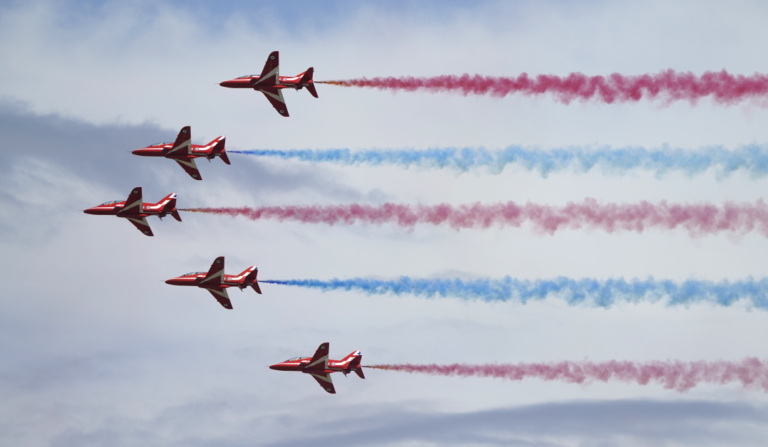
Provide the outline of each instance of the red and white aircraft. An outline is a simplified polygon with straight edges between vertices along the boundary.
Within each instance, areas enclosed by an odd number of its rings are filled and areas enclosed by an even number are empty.
[[[197,145],[191,144],[191,130],[190,126],[185,126],[180,131],[175,142],[171,143],[164,142],[151,145],[142,149],[135,150],[131,153],[141,156],[158,157],[163,157],[171,159],[177,162],[193,179],[202,180],[201,175],[195,163],[194,159],[200,157],[206,157],[209,161],[218,156],[229,166],[230,162],[225,151],[225,144],[226,136],[220,136],[215,139],[206,145]]]
[[[296,90],[300,90],[305,86],[311,95],[318,99],[318,95],[313,82],[313,67],[308,68],[305,72],[293,77],[279,76],[279,51],[274,51],[269,56],[262,71],[261,75],[245,75],[232,80],[221,82],[220,86],[231,88],[251,88],[257,91],[261,91],[280,115],[288,117],[289,115],[282,93],[282,89],[291,88]]]
[[[262,293],[257,281],[258,266],[251,266],[238,275],[228,275],[224,274],[225,259],[223,256],[215,259],[208,272],[193,272],[165,281],[169,285],[194,286],[208,290],[219,303],[226,309],[232,309],[232,305],[226,289],[230,287],[238,287],[241,291],[249,286],[253,288],[258,294]]]
[[[144,234],[148,236],[153,236],[151,228],[147,225],[146,217],[156,215],[161,219],[170,213],[177,221],[181,222],[181,218],[176,207],[176,193],[169,194],[157,203],[143,203],[142,198],[142,187],[135,187],[131,192],[126,201],[110,201],[94,207],[84,210],[84,213],[96,215],[115,215],[119,217],[125,218]]]
[[[325,391],[332,394],[336,393],[330,374],[334,372],[342,372],[345,376],[351,372],[355,372],[360,378],[365,379],[361,365],[362,355],[360,351],[355,351],[339,361],[328,359],[329,345],[327,342],[320,345],[313,357],[309,358],[299,357],[292,358],[270,366],[270,369],[282,371],[298,371],[311,375]]]

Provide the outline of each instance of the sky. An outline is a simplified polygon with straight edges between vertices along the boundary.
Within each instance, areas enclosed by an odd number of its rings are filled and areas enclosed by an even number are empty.
[[[315,81],[383,76],[586,74],[729,71],[738,74],[768,73],[766,3],[757,1],[608,2],[604,1],[350,2],[63,1],[0,1],[0,280],[0,444],[19,446],[274,446],[294,444],[392,446],[760,446],[768,434],[768,394],[736,384],[700,385],[682,394],[656,384],[594,383],[428,376],[369,369],[365,380],[334,374],[335,395],[326,394],[307,376],[265,368],[293,356],[311,356],[319,344],[329,341],[332,359],[361,349],[364,364],[419,363],[495,363],[626,360],[739,361],[749,356],[765,358],[768,313],[745,304],[671,306],[664,302],[619,303],[609,308],[568,304],[557,295],[530,304],[309,289],[262,283],[263,294],[230,291],[234,309],[227,312],[203,290],[165,285],[162,281],[190,271],[206,270],[216,256],[226,256],[227,274],[258,264],[260,279],[441,278],[646,278],[712,281],[765,278],[767,238],[758,232],[692,236],[683,230],[631,232],[570,229],[547,235],[528,226],[454,230],[448,226],[328,225],[182,213],[183,221],[148,219],[156,236],[145,237],[121,219],[80,212],[107,200],[124,200],[132,187],[141,186],[148,203],[176,191],[179,207],[265,206],[399,203],[424,204],[516,201],[556,205],[593,198],[601,202],[753,202],[764,197],[768,181],[740,171],[725,176],[711,170],[699,174],[563,170],[546,176],[512,165],[499,172],[316,163],[230,154],[231,163],[197,161],[204,180],[195,182],[169,160],[136,157],[129,152],[159,141],[170,141],[188,124],[196,145],[227,134],[227,150],[501,148],[516,144],[538,150],[575,147],[726,148],[768,144],[768,108],[763,98],[726,106],[705,98],[696,103],[652,101],[612,104],[577,101],[567,105],[547,96],[464,96],[456,93],[392,92],[318,85],[318,100],[303,91],[284,93],[291,117],[283,119],[257,92],[223,89],[218,82],[260,71],[269,52],[280,50],[282,76],[315,67]]]

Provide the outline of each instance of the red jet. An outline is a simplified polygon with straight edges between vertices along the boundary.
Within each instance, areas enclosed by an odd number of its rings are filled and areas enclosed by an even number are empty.
[[[288,117],[289,115],[282,93],[282,89],[289,88],[300,90],[305,86],[311,95],[318,99],[318,95],[313,82],[313,67],[308,68],[305,72],[293,77],[279,76],[279,51],[274,51],[269,56],[262,71],[261,75],[245,75],[232,80],[221,82],[220,86],[231,88],[251,88],[257,91],[261,91],[280,115]]]
[[[177,221],[181,222],[181,218],[176,207],[176,193],[170,194],[157,203],[143,203],[142,198],[142,187],[136,187],[131,192],[126,201],[109,201],[97,206],[84,210],[84,213],[96,215],[115,215],[119,217],[125,218],[144,234],[148,236],[153,236],[152,229],[147,225],[146,217],[156,215],[161,219],[170,213]]]
[[[325,391],[332,394],[336,393],[330,374],[334,372],[342,372],[345,376],[354,371],[361,379],[365,379],[361,365],[362,355],[360,351],[356,351],[350,354],[340,361],[332,360],[328,360],[329,346],[327,342],[320,345],[313,357],[309,358],[298,357],[292,358],[270,366],[270,369],[282,371],[298,371],[311,375]]]
[[[262,293],[257,281],[258,267],[254,266],[249,267],[238,275],[224,275],[225,257],[218,257],[212,264],[208,272],[193,272],[165,281],[169,285],[194,286],[208,290],[219,303],[226,309],[232,309],[232,305],[226,289],[230,287],[238,287],[241,291],[250,285],[258,294]]]
[[[206,145],[197,145],[191,144],[191,130],[190,125],[182,128],[173,144],[164,142],[155,144],[142,149],[135,150],[131,153],[141,156],[158,157],[163,157],[171,159],[175,161],[193,178],[197,180],[202,180],[201,175],[195,163],[194,159],[200,157],[206,157],[209,161],[218,156],[229,166],[230,162],[225,151],[225,136],[221,136],[215,139]]]

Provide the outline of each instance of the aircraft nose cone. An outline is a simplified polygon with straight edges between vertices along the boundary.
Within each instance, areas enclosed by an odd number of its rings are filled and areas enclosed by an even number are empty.
[[[278,366],[277,368],[278,365],[272,365],[268,367],[273,370],[278,370]]]
[[[237,88],[248,87],[250,81],[247,79],[236,79],[232,80],[222,81],[219,85],[223,87],[233,88]]]
[[[94,210],[95,209],[90,208],[83,211],[83,212],[87,214],[91,214],[93,215],[98,213]]]

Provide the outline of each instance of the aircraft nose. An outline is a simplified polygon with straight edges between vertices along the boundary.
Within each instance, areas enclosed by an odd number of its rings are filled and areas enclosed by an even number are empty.
[[[244,87],[248,87],[250,81],[247,79],[236,79],[232,80],[222,81],[219,85],[223,87],[234,88]]]
[[[92,209],[94,208],[90,208],[83,211],[83,212],[87,214],[93,214],[91,215],[97,214],[96,210]]]
[[[277,370],[279,369],[277,364],[269,366],[269,368],[273,370]]]

